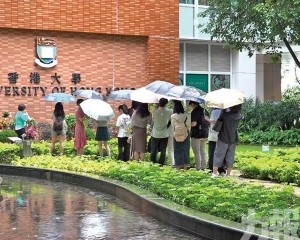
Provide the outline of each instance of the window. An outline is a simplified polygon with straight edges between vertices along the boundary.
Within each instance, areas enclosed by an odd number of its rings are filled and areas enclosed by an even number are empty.
[[[230,72],[230,49],[228,48],[224,48],[223,46],[219,45],[212,45],[211,48],[211,71],[220,72]]]
[[[198,5],[203,5],[208,6],[208,0],[198,0]]]
[[[188,44],[190,43],[186,44],[186,70],[189,71],[208,71],[208,45],[200,44]]]
[[[180,0],[179,3],[188,4],[194,4],[194,0]]]

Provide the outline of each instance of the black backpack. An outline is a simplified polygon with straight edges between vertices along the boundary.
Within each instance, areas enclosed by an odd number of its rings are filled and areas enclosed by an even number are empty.
[[[58,135],[60,135],[62,133],[63,129],[63,118],[61,117],[56,117],[54,122],[53,125],[53,131]]]

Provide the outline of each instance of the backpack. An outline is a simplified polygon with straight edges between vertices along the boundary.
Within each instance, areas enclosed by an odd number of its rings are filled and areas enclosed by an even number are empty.
[[[61,117],[56,117],[54,122],[53,125],[53,131],[58,135],[60,135],[62,133],[63,129],[63,118]]]
[[[187,116],[184,121],[181,122],[175,119],[174,130],[174,135],[173,135],[176,141],[179,142],[184,142],[185,140],[188,136],[188,131],[186,123],[187,119]]]

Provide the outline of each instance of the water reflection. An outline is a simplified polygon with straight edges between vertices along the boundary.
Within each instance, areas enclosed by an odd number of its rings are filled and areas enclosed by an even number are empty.
[[[122,239],[198,239],[199,238],[179,230],[141,213],[136,211],[133,206],[127,204],[109,195],[76,186],[60,183],[20,177],[7,176],[3,175],[3,181],[0,187],[0,220],[0,239],[11,239],[15,240],[32,239],[44,239],[50,240],[54,239],[67,240]]]

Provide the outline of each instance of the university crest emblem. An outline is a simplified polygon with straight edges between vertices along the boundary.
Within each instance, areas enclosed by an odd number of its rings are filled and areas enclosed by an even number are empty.
[[[38,58],[35,59],[35,63],[42,67],[46,68],[50,68],[54,66],[58,63],[56,59],[57,49],[56,43],[56,39],[55,38],[41,37],[37,37],[36,44],[37,42],[37,54]]]

